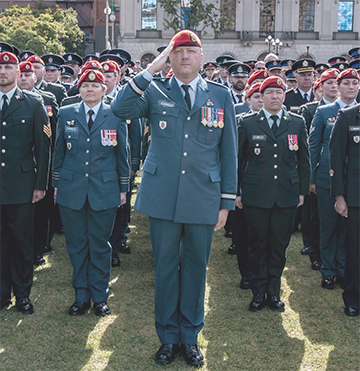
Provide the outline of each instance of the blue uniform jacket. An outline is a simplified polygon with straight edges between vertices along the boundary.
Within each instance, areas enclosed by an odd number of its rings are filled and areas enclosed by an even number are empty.
[[[190,111],[174,78],[154,80],[150,83],[141,73],[121,89],[111,105],[113,112],[121,118],[133,118],[147,117],[151,132],[151,140],[149,150],[143,168],[143,177],[136,201],[135,208],[143,214],[180,223],[205,224],[215,224],[218,219],[219,208],[231,209],[235,208],[237,163],[236,158],[236,147],[237,141],[234,106],[228,89],[218,84],[199,79],[195,103]],[[210,127],[201,123],[202,107],[224,110],[224,127]]]
[[[57,189],[57,204],[76,210],[82,209],[87,197],[92,209],[97,210],[103,210],[116,207],[120,204],[120,192],[127,192],[129,185],[129,167],[127,159],[127,131],[126,122],[118,119],[112,113],[109,106],[102,102],[90,132],[87,124],[83,102],[60,108],[57,129],[56,145],[53,166],[53,187]],[[111,129],[111,138],[116,140],[111,144],[102,142],[102,134],[108,134]]]
[[[327,189],[330,189],[330,177],[329,172],[330,168],[329,159],[329,143],[331,132],[337,116],[340,106],[336,101],[330,104],[318,107],[313,118],[310,130],[309,142],[310,146],[311,174],[311,184],[315,184],[320,187]]]

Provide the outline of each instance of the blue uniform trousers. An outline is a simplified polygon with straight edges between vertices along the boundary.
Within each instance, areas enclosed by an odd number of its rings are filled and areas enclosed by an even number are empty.
[[[66,241],[66,245],[73,268],[73,277],[72,284],[75,289],[75,302],[88,302],[91,298],[95,303],[107,301],[111,266],[111,247],[108,241],[110,237],[117,208],[96,211],[91,208],[87,200],[79,211],[59,205],[60,213],[63,224]]]
[[[197,336],[204,324],[204,303],[206,280],[206,268],[210,253],[214,225],[188,224],[176,223],[172,221],[149,217],[150,233],[155,263],[155,325],[158,336],[162,344],[170,343],[197,344]]]
[[[337,276],[341,278],[344,278],[345,254],[345,219],[334,210],[335,198],[330,196],[330,190],[328,189],[317,186],[318,209],[320,222],[320,251],[322,264],[321,269],[322,276]]]

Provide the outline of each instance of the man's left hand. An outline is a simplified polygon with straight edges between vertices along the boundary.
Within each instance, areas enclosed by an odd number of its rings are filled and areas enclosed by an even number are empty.
[[[44,198],[45,194],[45,191],[41,190],[34,190],[33,192],[32,203],[35,203],[39,201]]]
[[[121,192],[120,204],[119,207],[125,204],[126,202],[126,192]]]
[[[220,229],[225,226],[227,219],[229,211],[228,209],[220,209],[218,217],[218,221],[214,228],[214,231],[216,231]]]
[[[300,195],[299,198],[299,202],[297,206],[298,207],[302,206],[304,203],[304,198],[305,196],[304,195]]]

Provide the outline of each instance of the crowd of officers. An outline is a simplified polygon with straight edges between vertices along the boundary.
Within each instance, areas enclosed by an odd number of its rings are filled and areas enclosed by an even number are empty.
[[[359,315],[359,188],[360,100],[359,91],[360,47],[350,49],[348,60],[342,56],[330,58],[327,63],[318,63],[308,58],[297,60],[287,59],[281,60],[274,54],[269,54],[264,61],[239,61],[227,54],[203,64],[200,74],[205,80],[228,86],[232,96],[238,121],[239,140],[238,193],[235,210],[229,213],[225,236],[233,238],[228,253],[237,255],[241,276],[240,289],[252,289],[254,296],[249,307],[252,312],[260,311],[268,302],[271,309],[283,312],[284,304],[280,298],[280,281],[285,262],[285,251],[292,233],[301,224],[303,243],[301,254],[309,255],[312,269],[321,271],[321,287],[332,290],[338,283],[344,290],[345,313],[350,316]],[[84,96],[78,92],[84,82],[98,82],[105,86],[101,99],[104,107],[108,106],[122,87],[134,76],[142,71],[139,61],[132,63],[130,54],[122,49],[103,50],[99,55],[88,55],[83,58],[75,53],[38,55],[30,51],[19,52],[14,46],[0,41],[1,192],[1,309],[10,304],[12,289],[19,312],[33,314],[33,305],[29,299],[34,267],[45,263],[44,253],[51,251],[52,235],[63,231],[58,205],[54,203],[54,186],[58,180],[58,172],[51,173],[59,113],[65,115],[84,101]],[[126,120],[125,144],[129,169],[129,179],[124,175],[126,185],[119,190],[126,193],[126,199],[117,210],[114,225],[109,242],[111,246],[111,266],[120,266],[119,253],[131,253],[127,240],[131,190],[136,173],[151,141],[151,133],[145,119]],[[277,177],[284,171],[290,172],[290,182],[300,188],[300,203],[286,200],[287,186],[278,189]],[[280,108],[281,116],[271,115],[264,108],[264,102],[271,106],[276,97],[266,97],[265,91],[277,88],[285,92]],[[70,117],[64,121],[64,133],[69,139],[58,143],[70,152],[76,151],[75,142],[71,140],[78,131]],[[88,309],[89,295],[75,300],[86,304],[82,307],[70,307],[70,315],[83,314]],[[169,59],[155,78],[164,79],[172,77],[171,64]],[[278,156],[276,146],[269,138],[274,140],[281,136],[281,149],[286,157],[279,162],[273,161]],[[110,313],[105,296],[98,302],[103,305],[95,310],[96,314],[102,316]],[[253,125],[256,120],[267,121],[271,127],[256,132]],[[9,64],[18,66],[19,71],[9,80],[5,70]],[[296,123],[296,130],[282,132],[283,122]],[[272,180],[258,189],[265,172]],[[92,122],[92,114],[85,113],[84,120]],[[101,130],[111,139],[112,130]],[[75,256],[72,260],[75,275],[77,261]],[[281,246],[279,250],[273,248],[274,244]],[[159,47],[158,52],[162,52],[166,47]],[[303,172],[299,179],[296,171]]]

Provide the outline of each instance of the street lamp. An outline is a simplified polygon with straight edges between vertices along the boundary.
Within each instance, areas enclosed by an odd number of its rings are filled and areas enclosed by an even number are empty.
[[[114,31],[114,22],[116,18],[117,17],[113,14],[111,14],[110,17],[111,24],[112,30],[112,48],[115,48]]]
[[[271,47],[273,39],[271,35],[267,35],[269,36],[265,39],[265,43],[267,44],[269,50],[269,54],[271,51]]]
[[[270,34],[265,40],[265,42],[268,47],[269,52],[270,54],[271,50],[278,56],[281,49],[283,45],[282,41],[278,38],[274,39]]]
[[[104,13],[106,17],[106,27],[105,44],[105,49],[108,49],[110,43],[109,43],[108,26],[109,16],[111,13],[111,8],[109,7],[108,0],[106,0],[106,6],[104,10]],[[111,49],[111,46],[110,47]]]

